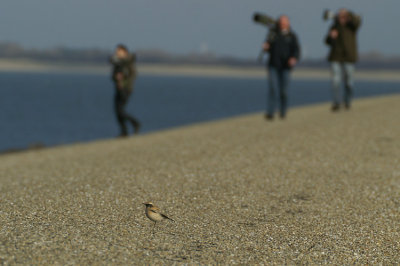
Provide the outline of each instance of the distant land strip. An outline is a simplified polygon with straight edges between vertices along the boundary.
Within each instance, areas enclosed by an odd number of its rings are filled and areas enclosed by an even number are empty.
[[[252,66],[244,67],[232,66],[184,64],[173,64],[139,63],[137,67],[139,74],[146,75],[175,76],[215,77],[246,78],[265,78],[267,73],[263,65],[257,67]],[[72,63],[47,63],[25,59],[0,59],[0,72],[23,72],[46,73],[55,73],[96,74],[107,75],[110,70],[110,66],[106,64]],[[400,70],[388,70],[382,69],[372,70],[360,70],[356,71],[356,80],[377,81],[400,82]],[[329,79],[330,75],[329,69],[325,68],[312,68],[298,67],[293,72],[293,79],[303,79],[324,80]]]

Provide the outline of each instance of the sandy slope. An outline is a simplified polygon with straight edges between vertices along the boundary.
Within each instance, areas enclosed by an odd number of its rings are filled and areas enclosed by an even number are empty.
[[[267,122],[258,114],[171,130],[120,140],[110,140],[0,156],[0,262],[24,264],[166,264],[179,263],[224,264],[239,263],[244,264],[277,263],[391,264],[400,263],[400,96],[358,100],[351,111],[331,114],[327,104],[290,110],[288,120]],[[152,224],[144,215],[143,201],[152,201],[177,222],[164,221],[156,226],[155,234],[151,233]]]

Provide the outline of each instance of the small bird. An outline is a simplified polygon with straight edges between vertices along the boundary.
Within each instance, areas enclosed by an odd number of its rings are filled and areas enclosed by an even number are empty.
[[[168,219],[174,222],[175,222],[174,220],[161,213],[159,208],[152,203],[150,202],[144,202],[146,203],[142,203],[146,206],[145,213],[146,215],[150,220],[154,222],[153,231],[157,222],[162,220],[164,219]]]

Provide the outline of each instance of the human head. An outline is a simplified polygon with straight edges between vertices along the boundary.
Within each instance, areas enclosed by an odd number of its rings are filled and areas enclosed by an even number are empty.
[[[348,22],[349,18],[349,11],[347,9],[343,8],[340,8],[338,12],[337,19],[339,23],[339,24],[344,25]]]
[[[118,44],[116,47],[115,52],[118,57],[123,58],[121,57],[125,57],[127,56],[129,52],[127,47],[126,46],[122,44]]]
[[[278,20],[279,29],[282,30],[289,30],[290,28],[290,21],[288,16],[286,15],[281,15]]]

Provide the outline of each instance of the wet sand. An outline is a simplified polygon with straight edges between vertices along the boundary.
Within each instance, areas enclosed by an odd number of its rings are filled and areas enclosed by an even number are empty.
[[[261,113],[127,138],[72,145],[0,156],[0,264],[184,264],[323,264],[400,264],[400,95],[355,101],[352,111],[330,112],[328,104],[292,109],[285,121],[266,122]],[[152,223],[144,215],[143,201],[152,201],[174,220],[160,222],[152,235]]]

